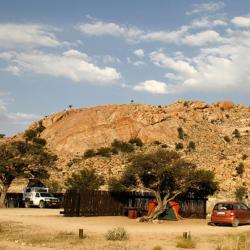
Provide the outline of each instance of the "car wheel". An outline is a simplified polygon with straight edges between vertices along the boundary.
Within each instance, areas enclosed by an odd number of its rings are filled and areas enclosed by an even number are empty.
[[[235,219],[232,224],[232,227],[238,227],[239,223],[240,222],[236,219]]]
[[[25,208],[30,208],[30,205],[28,201],[26,201],[24,205],[25,205]]]
[[[44,201],[40,201],[39,204],[39,208],[45,208],[45,202]]]

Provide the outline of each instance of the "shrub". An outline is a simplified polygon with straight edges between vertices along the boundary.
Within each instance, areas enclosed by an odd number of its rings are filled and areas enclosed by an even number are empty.
[[[134,148],[132,144],[128,143],[118,140],[115,139],[112,143],[111,146],[119,151],[127,153],[134,151]]]
[[[114,192],[116,193],[117,191],[118,193],[121,192],[127,191],[127,189],[120,181],[113,177],[114,178],[110,178],[108,181],[108,185],[109,191]]]
[[[135,138],[131,138],[129,141],[130,144],[135,144],[137,146],[142,147],[143,145],[143,143],[141,139],[137,137],[133,137]]]
[[[241,161],[238,166],[235,168],[237,173],[237,174],[242,176],[242,173],[243,175],[245,168],[244,170],[244,165]]]
[[[178,130],[178,136],[180,139],[184,139],[184,131],[182,127],[178,127],[177,132]]]
[[[83,158],[90,158],[95,156],[96,154],[94,150],[93,149],[89,149],[85,151],[83,156],[85,157]]]
[[[190,141],[187,148],[188,148],[189,151],[192,151],[196,149],[196,147],[195,143],[196,142]]]
[[[175,146],[176,150],[180,150],[184,148],[183,143],[176,143]]]
[[[67,164],[68,167],[70,167],[75,164],[79,163],[81,160],[80,158],[73,158],[72,160],[71,158]]]
[[[241,136],[240,133],[238,129],[236,129],[233,131],[233,135],[237,138],[239,138]]]
[[[102,176],[98,175],[94,169],[90,169],[84,168],[86,169],[83,169],[77,173],[73,173],[71,177],[68,177],[66,181],[65,180],[65,185],[70,189],[80,189],[82,188],[90,190],[95,190],[99,188],[100,186],[104,184],[104,180]]]
[[[181,248],[182,248],[186,249],[195,248],[196,245],[194,241],[190,239],[189,239],[181,238],[183,239],[179,239],[176,245],[176,247]]]
[[[249,157],[245,154],[242,155],[242,160],[245,160]]]
[[[163,148],[167,148],[169,146],[166,144],[162,144],[161,147]]]
[[[114,154],[115,155],[119,153],[119,151],[115,148],[111,148],[112,154]]]
[[[106,240],[117,241],[121,241],[128,240],[129,237],[127,232],[124,228],[120,227],[117,227],[113,229],[108,231],[105,236]]]
[[[162,143],[160,141],[156,140],[152,143],[155,145],[160,145]]]
[[[3,139],[5,136],[5,134],[0,134],[0,139]]]
[[[97,155],[99,155],[105,157],[110,157],[112,152],[112,149],[108,147],[102,147],[98,149],[97,150],[96,156]]]
[[[24,134],[24,138],[28,141],[32,141],[37,135],[37,131],[33,129],[29,129],[27,130],[26,130]]]
[[[46,140],[42,138],[36,137],[34,139],[33,137],[33,142],[42,146],[45,146],[46,144]]]
[[[243,201],[241,200],[245,197],[243,196],[246,196],[248,191],[246,187],[242,186],[240,187],[238,187],[235,192],[235,197],[237,201]]]
[[[224,136],[224,140],[227,142],[230,142],[230,140],[229,136]]]
[[[56,194],[54,193],[61,193],[62,191],[62,187],[60,182],[53,180],[48,180],[46,181],[45,182],[47,188],[48,186],[50,193]]]

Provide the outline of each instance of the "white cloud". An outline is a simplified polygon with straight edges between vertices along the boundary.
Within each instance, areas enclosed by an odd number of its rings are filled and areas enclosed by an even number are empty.
[[[137,91],[144,91],[149,92],[153,94],[165,94],[169,92],[168,89],[168,87],[166,83],[157,81],[155,80],[147,80],[145,81],[140,83],[134,86],[133,89]]]
[[[142,49],[138,49],[133,52],[134,54],[135,55],[140,58],[143,58],[144,56],[144,51]]]
[[[79,51],[72,49],[69,50],[64,52],[63,55],[64,56],[71,58],[77,58],[82,59],[86,61],[91,61],[90,57],[85,53],[83,53]]]
[[[21,71],[19,67],[12,65],[14,66],[7,66],[4,70],[4,71],[12,73],[12,74],[17,76],[21,74],[20,73]]]
[[[250,17],[249,17],[237,16],[239,17],[234,17],[231,22],[235,25],[239,27],[250,27]]]
[[[202,17],[204,18],[194,19],[192,22],[190,26],[190,28],[211,28],[219,26],[223,26],[223,27],[227,26],[227,22],[225,20],[221,19],[213,19],[206,17]]]
[[[94,36],[103,36],[105,35],[122,38],[130,42],[159,42],[179,45],[184,44],[192,46],[200,46],[212,42],[218,42],[220,36],[219,33],[213,30],[206,30],[199,33],[192,34],[191,30],[193,29],[212,28],[218,26],[227,26],[226,22],[221,19],[214,19],[206,17],[194,20],[188,25],[182,25],[179,29],[175,30],[170,30],[148,31],[142,30],[136,27],[131,26],[127,26],[114,23],[103,22],[99,21],[94,21],[90,23],[81,24],[78,28],[82,32],[87,35]],[[138,49],[133,52],[137,57],[143,57],[145,52],[141,49]]]
[[[5,48],[10,48],[26,46],[29,47],[36,47],[40,46],[47,47],[55,47],[60,45],[60,42],[58,41],[53,33],[51,33],[50,29],[46,27],[41,25],[25,24],[0,24],[0,47]]]
[[[41,118],[39,115],[33,114],[24,113],[16,112],[9,112],[7,109],[6,105],[3,100],[0,99],[0,127],[2,123],[17,124],[29,124],[30,122]]]
[[[142,35],[143,31],[135,27],[130,27],[110,22],[95,21],[91,23],[85,23],[78,26],[79,30],[83,33],[88,35],[97,36],[102,36],[104,35],[118,37],[122,37],[129,41],[135,41],[138,37]]]
[[[220,41],[221,41],[220,34],[215,31],[211,30],[207,30],[207,31],[200,32],[195,34],[189,35],[186,36],[182,39],[183,43],[187,44],[191,46],[200,46],[205,45],[209,43],[216,43]]]
[[[16,67],[19,69],[19,73],[24,72],[31,72],[37,74],[42,74],[49,75],[57,77],[64,77],[72,80],[76,82],[86,81],[91,82],[97,84],[112,84],[122,77],[118,71],[114,68],[109,67],[101,68],[89,62],[87,55],[75,50],[65,51],[62,55],[46,54],[38,51],[34,51],[23,53],[12,53],[10,59],[10,67]],[[5,53],[5,57],[7,56]]]
[[[183,55],[177,56],[176,54],[171,56],[161,51],[156,51],[151,53],[150,56],[151,61],[156,65],[166,69],[167,73],[165,74],[172,89],[176,91],[215,91],[220,92],[235,91],[244,93],[249,92],[250,80],[250,59],[248,55],[250,54],[250,31],[238,32],[240,31],[232,31],[227,33],[230,35],[225,39],[223,43],[216,46],[205,47],[199,50],[198,54],[192,57],[188,57]]]
[[[145,62],[141,61],[136,61],[132,63],[134,66],[140,66],[145,65]]]
[[[162,31],[150,32],[146,33],[139,38],[143,41],[157,41],[165,43],[179,43],[184,34],[188,31],[188,27],[186,26],[182,26],[179,30],[171,31]]]
[[[102,60],[104,64],[109,64],[120,63],[121,61],[117,58],[110,55],[106,55],[104,56],[103,56]]]
[[[183,77],[180,75],[179,75],[172,73],[166,73],[165,76],[167,78],[174,81],[179,81],[183,80]]]
[[[150,53],[150,57],[151,61],[156,65],[167,68],[171,69],[177,72],[180,72],[185,75],[189,75],[195,73],[196,71],[194,67],[186,60],[186,61],[181,59],[175,58],[173,58],[159,51],[158,51]]]
[[[185,13],[188,15],[197,14],[207,12],[212,12],[217,11],[221,9],[225,6],[224,2],[220,1],[215,1],[217,2],[210,2],[199,4],[195,4],[193,5],[193,9],[190,11]]]

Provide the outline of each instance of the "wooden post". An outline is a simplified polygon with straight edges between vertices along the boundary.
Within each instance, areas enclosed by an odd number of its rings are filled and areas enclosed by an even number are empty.
[[[188,235],[187,239],[190,240],[191,240],[191,232],[189,232]]]
[[[188,238],[188,233],[187,232],[183,232],[183,238],[186,239]]]
[[[79,239],[83,239],[84,238],[83,233],[83,229],[79,229]]]

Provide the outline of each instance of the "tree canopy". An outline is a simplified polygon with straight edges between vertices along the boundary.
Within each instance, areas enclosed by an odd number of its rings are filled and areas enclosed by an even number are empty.
[[[181,158],[180,154],[174,151],[170,151],[162,149],[158,149],[157,151],[148,153],[139,153],[130,158],[130,163],[120,178],[114,178],[110,180],[109,185],[110,190],[127,190],[133,188],[142,188],[154,192],[158,203],[158,205],[152,218],[156,218],[166,207],[167,203],[179,195],[188,194],[202,197],[211,195],[218,190],[218,183],[214,181],[214,175],[211,171],[200,169],[194,164]]]
[[[69,176],[65,183],[68,188],[71,189],[78,189],[97,190],[103,183],[104,185],[104,179],[102,176],[98,175],[94,169],[89,169],[85,168],[77,172],[72,174],[70,178]]]
[[[0,183],[2,186],[0,201],[0,207],[4,206],[6,194],[9,187],[14,179],[19,177],[30,178],[36,178],[41,179],[49,177],[48,171],[54,164],[57,159],[57,156],[48,151],[45,147],[46,141],[40,138],[36,137],[39,131],[37,130],[35,134],[31,130],[27,134],[33,136],[27,136],[26,140],[10,141],[5,142],[0,145]]]

